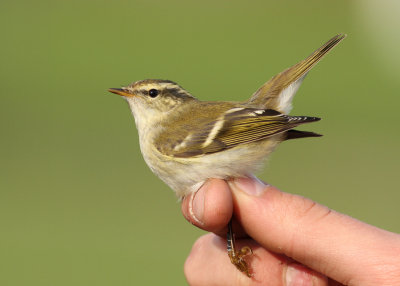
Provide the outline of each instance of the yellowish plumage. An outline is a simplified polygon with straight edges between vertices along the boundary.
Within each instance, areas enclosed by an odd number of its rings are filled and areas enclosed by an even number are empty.
[[[278,143],[286,139],[316,136],[319,134],[291,130],[298,125],[319,120],[313,117],[287,115],[291,108],[291,101],[308,71],[327,53],[346,36],[341,34],[334,37],[304,60],[272,78],[255,92],[247,102],[207,102],[199,101],[176,83],[166,80],[141,80],[121,89],[111,89],[110,91],[123,95],[128,102],[134,116],[139,134],[141,150],[145,160],[151,169],[155,173],[174,190],[180,198],[194,191],[206,180],[212,177],[226,179],[231,177],[248,176],[257,171]]]

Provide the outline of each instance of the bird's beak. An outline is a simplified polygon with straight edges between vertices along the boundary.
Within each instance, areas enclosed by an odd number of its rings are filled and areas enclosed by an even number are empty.
[[[122,89],[118,88],[111,88],[107,90],[109,91],[109,92],[117,94],[121,96],[125,96],[128,97],[133,95],[129,93]]]

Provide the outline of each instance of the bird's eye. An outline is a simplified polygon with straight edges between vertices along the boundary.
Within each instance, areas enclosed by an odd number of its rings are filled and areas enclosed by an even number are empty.
[[[155,98],[159,93],[160,92],[156,89],[150,89],[148,92],[150,97]]]

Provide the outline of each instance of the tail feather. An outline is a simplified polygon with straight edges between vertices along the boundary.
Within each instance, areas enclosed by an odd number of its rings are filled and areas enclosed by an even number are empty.
[[[289,123],[296,123],[300,124],[312,122],[319,121],[322,119],[317,117],[303,116],[287,116]]]
[[[258,89],[249,100],[249,103],[262,108],[273,109],[285,114],[289,113],[291,109],[291,102],[293,97],[297,91],[306,75],[311,69],[317,63],[334,47],[347,36],[344,34],[338,34],[327,42],[308,57],[302,61],[275,76]]]
[[[301,138],[314,137],[320,137],[324,135],[322,135],[317,133],[306,131],[301,131],[292,129],[286,132],[286,136],[284,139],[284,140],[288,140]]]

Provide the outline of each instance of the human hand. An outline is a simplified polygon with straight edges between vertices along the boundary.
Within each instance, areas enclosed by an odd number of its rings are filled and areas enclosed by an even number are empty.
[[[249,179],[237,179],[227,182],[216,179],[208,180],[195,195],[190,211],[190,197],[185,198],[182,204],[182,211],[187,220],[199,227],[213,233],[204,235],[197,240],[185,264],[185,274],[189,285],[356,285],[400,285],[400,235],[380,229],[329,209],[310,200],[296,195],[285,193],[254,178]],[[230,262],[226,249],[226,239],[227,225],[233,213],[235,219],[233,226],[238,250],[244,246],[250,246],[254,253],[248,260],[253,274],[252,279],[238,271]]]

